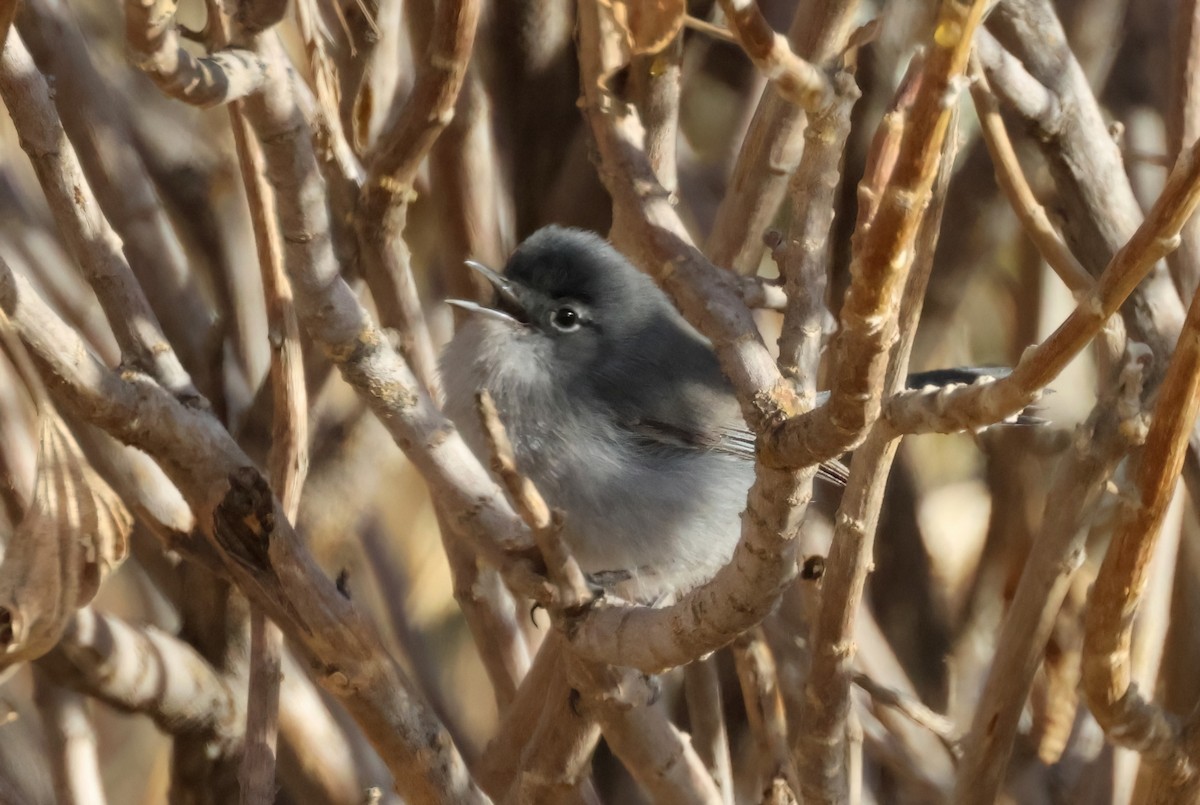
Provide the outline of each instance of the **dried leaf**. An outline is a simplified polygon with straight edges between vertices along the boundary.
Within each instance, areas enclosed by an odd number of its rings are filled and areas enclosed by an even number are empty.
[[[628,53],[632,56],[657,54],[669,45],[682,29],[686,14],[686,3],[682,0],[610,0],[604,3],[610,7],[616,25],[623,36]]]
[[[9,542],[0,567],[0,668],[41,656],[56,644],[72,612],[91,601],[104,578],[126,557],[132,519],[120,498],[86,462],[75,440],[60,417],[47,404],[42,411],[37,475],[32,503]]]

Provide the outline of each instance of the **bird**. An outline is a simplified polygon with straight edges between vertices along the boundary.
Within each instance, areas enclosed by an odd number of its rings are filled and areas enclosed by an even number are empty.
[[[514,250],[501,274],[479,263],[470,263],[495,289],[493,304],[446,300],[469,313],[443,352],[440,365],[446,400],[445,410],[473,452],[488,464],[487,441],[476,410],[476,394],[485,389],[492,397],[510,438],[519,471],[532,480],[549,504],[564,513],[562,536],[585,574],[627,597],[651,601],[685,591],[710,578],[730,558],[740,535],[740,518],[754,474],[754,439],[709,342],[683,318],[660,288],[601,236],[582,230],[549,225],[533,233]],[[909,377],[910,387],[972,381],[1002,368],[939,370]],[[844,483],[846,469],[838,462],[827,462],[818,477],[833,483]]]

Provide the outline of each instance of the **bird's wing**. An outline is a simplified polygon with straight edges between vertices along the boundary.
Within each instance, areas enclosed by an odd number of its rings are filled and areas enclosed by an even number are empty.
[[[640,420],[627,426],[648,445],[688,449],[708,450],[727,454],[749,461],[754,461],[756,439],[755,434],[747,428],[725,425],[708,430],[687,428],[658,421]],[[837,459],[824,462],[818,469],[817,477],[843,487],[848,479],[848,468]]]

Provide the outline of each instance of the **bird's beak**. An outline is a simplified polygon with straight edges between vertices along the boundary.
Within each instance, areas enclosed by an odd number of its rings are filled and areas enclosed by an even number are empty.
[[[472,301],[456,299],[447,299],[446,302],[469,312],[523,326],[528,323],[526,313],[527,307],[522,298],[521,289],[522,287],[477,261],[467,260],[465,264],[483,276],[496,289],[497,297],[495,306],[491,307],[478,304]]]

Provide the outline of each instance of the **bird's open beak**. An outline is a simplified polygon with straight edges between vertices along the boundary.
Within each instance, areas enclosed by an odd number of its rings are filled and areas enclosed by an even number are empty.
[[[468,260],[464,263],[483,276],[496,289],[497,299],[494,307],[485,306],[469,300],[447,299],[447,303],[472,313],[523,326],[528,324],[526,309],[519,286],[488,267],[476,261]]]

